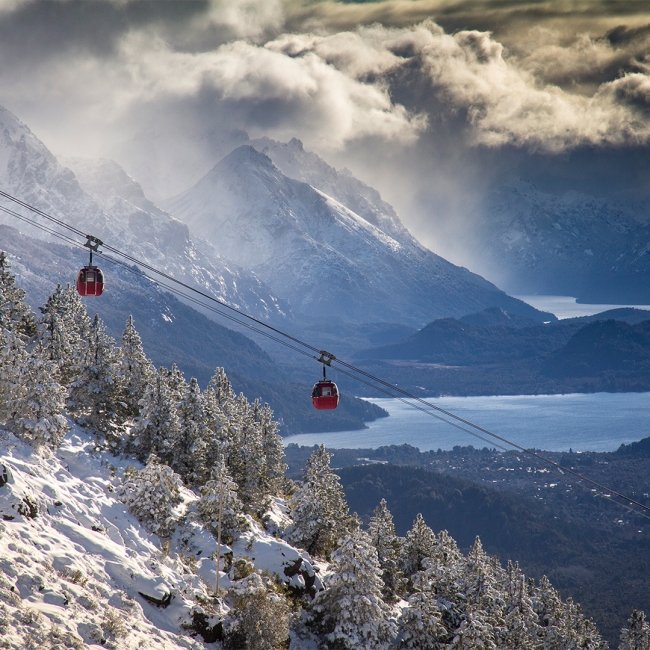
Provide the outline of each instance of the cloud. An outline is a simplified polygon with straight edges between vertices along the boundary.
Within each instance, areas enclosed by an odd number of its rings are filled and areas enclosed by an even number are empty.
[[[590,65],[604,71],[624,56],[607,39],[595,40],[585,36],[564,47],[556,43],[523,56],[511,55],[490,33],[471,30],[448,34],[432,20],[407,28],[390,28],[375,26],[329,36],[285,35],[265,46],[296,61],[322,62],[354,81],[371,78],[381,81],[399,94],[400,70],[408,71],[409,83],[420,87],[420,98],[416,106],[408,107],[432,118],[441,111],[453,116],[463,116],[464,128],[471,143],[493,147],[513,145],[556,152],[584,145],[620,145],[629,142],[646,142],[650,137],[650,125],[646,118],[644,89],[648,76],[641,62],[630,63],[637,72],[619,72],[609,80],[599,84],[591,95],[570,88],[569,78],[584,80]],[[568,89],[548,80],[555,76],[563,78]],[[550,66],[552,60],[564,65]]]
[[[21,7],[31,2],[33,0],[0,0],[0,15],[7,14],[15,11]]]
[[[462,142],[493,147],[513,145],[556,152],[585,144],[617,145],[648,140],[641,88],[647,74],[648,25],[635,16],[631,26],[612,25],[600,35],[570,34],[544,26],[529,27],[524,39],[521,22],[540,15],[549,23],[561,17],[584,21],[589,7],[596,20],[614,21],[620,17],[605,0],[502,3],[488,0],[469,3],[458,0],[390,0],[352,4],[290,0],[217,0],[153,3],[147,11],[131,0],[94,0],[92,16],[85,12],[86,3],[4,0],[4,6],[15,8],[11,29],[0,26],[0,56],[8,63],[0,73],[5,103],[35,115],[38,106],[48,104],[51,119],[63,120],[68,113],[76,126],[97,122],[98,131],[129,123],[129,114],[140,115],[157,103],[174,102],[174,111],[194,111],[198,103],[207,111],[229,115],[229,126],[281,138],[296,135],[322,151],[340,149],[363,138],[379,138],[408,145],[443,117],[461,131]],[[451,33],[430,19],[408,25],[429,11],[448,21],[492,22],[507,15],[520,21],[505,45],[496,35],[477,29],[464,29]],[[338,23],[365,23],[373,20],[384,22],[337,31]],[[14,35],[27,32],[41,37],[25,39]],[[286,30],[311,25],[312,31]]]
[[[241,40],[225,44],[212,51],[195,53],[175,51],[163,38],[144,31],[134,31],[123,37],[116,49],[116,56],[109,59],[86,56],[82,59],[63,57],[43,75],[56,80],[57,93],[71,93],[89,111],[107,122],[127,119],[129,111],[156,104],[185,99],[193,103],[199,98],[212,97],[212,110],[225,111],[229,109],[237,117],[231,120],[236,126],[258,132],[289,136],[298,132],[310,143],[325,149],[336,149],[355,139],[371,136],[406,142],[412,141],[427,123],[423,116],[409,113],[404,107],[392,102],[385,82],[362,80],[330,64],[314,50],[295,57],[286,51],[290,46],[287,39],[270,42],[263,46]]]
[[[195,28],[206,30],[215,27],[221,28],[226,27],[236,39],[259,40],[266,36],[280,31],[284,24],[284,3],[279,0],[211,0],[208,11],[196,21]]]
[[[649,75],[650,15],[630,13],[629,4],[599,0],[502,2],[494,0],[389,0],[362,3],[318,2],[303,0],[200,0],[185,2],[6,0],[0,7],[11,8],[0,23],[0,101],[24,119],[55,151],[76,155],[107,155],[126,140],[147,149],[155,140],[159,158],[179,159],[185,167],[192,151],[205,158],[194,167],[199,174],[232,142],[241,142],[241,131],[283,139],[295,136],[344,167],[367,157],[358,167],[372,183],[376,168],[386,166],[385,178],[395,177],[393,165],[414,175],[405,185],[410,193],[430,196],[432,186],[441,192],[455,176],[460,180],[481,149],[502,153],[497,166],[511,164],[513,152],[557,154],[588,146],[605,148],[645,145],[650,137],[647,88]],[[490,177],[495,157],[475,174]],[[184,138],[190,144],[185,157],[177,157]]]

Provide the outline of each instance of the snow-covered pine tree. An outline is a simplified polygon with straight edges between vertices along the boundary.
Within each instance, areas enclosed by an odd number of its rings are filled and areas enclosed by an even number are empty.
[[[322,445],[310,455],[303,471],[303,482],[292,498],[291,507],[294,524],[289,533],[290,540],[316,556],[328,557],[338,544],[338,540],[350,530],[352,521],[339,478],[330,468],[330,461],[332,454]]]
[[[27,357],[26,347],[21,337],[10,331],[0,327],[0,423],[6,422],[11,416],[13,402],[20,387],[21,376]]]
[[[62,285],[58,284],[53,294],[50,295],[45,305],[40,308],[43,315],[38,321],[39,339],[45,350],[46,358],[56,363],[60,382],[68,384],[64,378],[61,369],[64,365],[69,365],[72,359],[73,341],[72,334],[62,316],[64,298]]]
[[[10,331],[26,340],[36,335],[36,327],[34,315],[24,301],[25,291],[17,286],[15,275],[11,273],[9,261],[5,252],[0,252],[0,328]]]
[[[182,372],[174,362],[171,369],[169,369],[162,367],[158,371],[165,381],[171,398],[177,407],[186,397],[189,386]]]
[[[534,611],[527,582],[517,563],[509,561],[501,588],[505,602],[505,615],[504,620],[505,626],[501,638],[500,646],[507,650],[517,650],[521,648],[534,648],[539,640],[537,617]]]
[[[425,572],[428,580],[435,585],[435,592],[437,597],[452,601],[460,590],[460,577],[465,563],[465,559],[459,550],[454,539],[450,536],[446,530],[442,530],[438,536],[438,540],[430,559],[422,561],[426,568]]]
[[[273,418],[273,412],[267,402],[262,406],[257,398],[253,405],[253,418],[260,428],[265,466],[264,471],[266,487],[271,494],[276,495],[283,494],[287,486],[286,470],[287,466],[284,462],[284,446],[281,437],[278,433],[279,425]]]
[[[387,506],[385,499],[382,499],[380,503],[375,509],[374,514],[371,518],[368,531],[372,542],[377,552],[384,584],[382,592],[388,603],[397,600],[397,594],[400,590],[401,574],[399,567],[399,559],[401,547],[399,539],[396,534],[393,518]]]
[[[235,583],[229,591],[229,598],[234,605],[224,621],[224,649],[229,650],[278,650],[287,648],[289,641],[289,620],[290,610],[285,596],[273,589],[273,584],[265,584],[264,580],[258,573],[254,572],[239,582]]]
[[[430,583],[421,575],[422,579],[416,581],[415,590],[408,600],[408,607],[404,608],[399,621],[400,629],[398,646],[399,650],[446,650],[448,643],[451,639],[449,633],[443,624],[440,609]]]
[[[46,447],[53,449],[59,447],[69,427],[64,415],[66,391],[55,379],[57,375],[55,364],[44,357],[47,353],[40,344],[27,353],[24,348],[17,352],[19,361],[11,398],[7,404],[8,418],[6,427],[35,448]]]
[[[471,609],[467,613],[459,628],[456,630],[456,634],[453,640],[448,646],[449,650],[498,650],[493,628],[482,610],[478,609]]]
[[[563,648],[562,641],[564,633],[564,607],[559,593],[554,589],[546,576],[542,576],[538,587],[534,590],[534,594],[532,599],[533,609],[537,617],[538,633],[542,647],[554,650],[559,650]]]
[[[58,285],[55,291],[48,299],[45,305],[40,308],[42,315],[38,325],[40,339],[45,347],[49,359],[57,363],[59,375],[59,381],[66,386],[79,377],[83,368],[89,363],[88,358],[90,353],[89,340],[91,324],[85,308],[76,290],[69,285],[64,288]]]
[[[68,406],[76,416],[78,422],[84,426],[88,426],[103,436],[110,448],[117,450],[121,443],[120,437],[126,417],[123,387],[118,374],[118,352],[114,340],[106,333],[105,326],[97,314],[91,324],[88,340],[88,351],[85,363],[78,378],[70,386]]]
[[[207,426],[205,412],[200,388],[196,378],[192,378],[185,398],[181,403],[178,410],[180,422],[180,430],[175,452],[171,465],[174,470],[181,475],[187,484],[198,485],[204,484],[209,475],[209,470],[206,465],[206,453],[210,432]]]
[[[407,534],[402,546],[400,561],[400,567],[406,577],[409,578],[419,571],[421,571],[425,568],[423,562],[425,558],[429,558],[434,554],[437,543],[436,536],[432,529],[427,526],[421,514],[422,513],[418,513],[411,529]]]
[[[332,553],[333,573],[329,578],[327,589],[318,593],[313,602],[314,622],[333,647],[343,650],[384,650],[390,647],[391,643],[397,632],[397,626],[392,617],[391,609],[382,598],[383,583],[376,551],[365,531],[358,530],[345,538],[339,548]]]
[[[619,650],[650,650],[650,627],[647,622],[643,611],[634,610],[628,622],[629,625],[621,630],[621,642],[619,646]]]
[[[119,367],[118,376],[123,386],[126,406],[126,415],[131,418],[136,417],[140,411],[140,402],[143,398],[148,385],[151,383],[155,370],[152,363],[147,357],[143,348],[141,339],[134,325],[133,317],[129,315],[121,340],[119,354]]]
[[[467,556],[464,570],[461,574],[461,590],[465,597],[467,605],[467,633],[470,637],[474,628],[478,629],[484,626],[491,631],[492,639],[495,645],[506,627],[504,619],[504,599],[500,588],[502,568],[499,563],[497,558],[492,558],[485,553],[478,535],[475,542]],[[468,614],[476,614],[478,618],[474,619]]]
[[[217,404],[223,408],[227,402],[234,402],[236,399],[236,395],[233,390],[231,383],[227,377],[224,368],[220,367],[217,367],[209,383],[209,385],[215,390],[215,397]]]
[[[226,434],[227,428],[227,421],[223,412],[217,401],[214,387],[209,383],[203,394],[203,402],[205,418],[205,422],[209,432],[206,448],[206,467],[211,468],[217,466],[227,455],[229,445]]]
[[[180,493],[182,485],[182,479],[168,466],[160,463],[153,453],[148,460],[144,470],[136,470],[130,467],[125,474],[124,482],[119,494],[120,500],[126,504],[130,512],[153,533],[163,537],[168,537],[173,531],[178,521],[174,508],[183,502]]]
[[[154,450],[162,462],[169,463],[173,460],[178,439],[180,435],[181,427],[176,405],[165,380],[160,372],[156,372],[146,391],[141,403],[141,414],[131,431],[129,440],[127,444],[127,451],[134,454],[138,459],[144,462]]]
[[[586,618],[582,612],[581,605],[574,603],[573,598],[568,598],[563,606],[562,625],[564,647],[568,649],[579,648],[587,650],[607,650],[608,646],[607,642],[603,641],[592,619]]]
[[[235,437],[229,448],[227,459],[228,468],[239,489],[238,493],[247,511],[260,515],[268,506],[269,489],[266,482],[264,449],[260,425],[255,420],[253,411],[242,392],[237,399],[236,408],[233,412],[236,418],[237,425],[231,429]]]
[[[221,498],[221,530],[222,540],[228,544],[235,538],[237,534],[247,528],[247,521],[243,514],[243,506],[237,494],[237,486],[228,472],[224,459],[222,457],[218,465],[213,468],[211,478],[200,490],[201,496],[197,504],[197,508],[206,528],[216,536],[218,532],[219,503]]]
[[[240,410],[237,398],[223,368],[217,367],[214,374],[209,383],[207,390],[212,392],[211,407],[221,420],[219,435],[220,440],[224,446],[230,448],[239,436],[240,418]]]
[[[497,580],[494,574],[491,558],[485,553],[478,535],[467,557],[465,570],[462,579],[462,588],[469,604],[483,610],[490,610],[494,607],[501,607],[503,603]]]

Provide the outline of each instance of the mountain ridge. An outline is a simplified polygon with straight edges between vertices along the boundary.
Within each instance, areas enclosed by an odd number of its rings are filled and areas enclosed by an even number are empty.
[[[539,320],[553,319],[502,292],[486,280],[461,267],[457,267],[422,246],[395,220],[388,234],[318,188],[285,176],[270,159],[247,144],[232,151],[192,188],[161,206],[189,225],[192,230],[208,240],[222,253],[256,274],[299,312],[306,312],[316,318],[357,322],[386,321],[420,324],[430,315],[463,315],[481,308],[496,306]]]

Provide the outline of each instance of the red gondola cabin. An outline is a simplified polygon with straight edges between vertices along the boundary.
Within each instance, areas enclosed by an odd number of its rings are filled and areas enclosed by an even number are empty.
[[[315,408],[319,410],[331,410],[337,408],[339,401],[339,392],[335,383],[329,380],[324,379],[315,384],[312,391],[312,402]]]
[[[102,271],[98,267],[92,266],[86,266],[79,271],[76,282],[77,291],[82,296],[99,296],[102,294],[104,286],[104,279]]]

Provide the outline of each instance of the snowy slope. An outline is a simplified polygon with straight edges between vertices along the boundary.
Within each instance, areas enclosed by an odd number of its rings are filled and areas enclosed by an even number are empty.
[[[535,310],[510,297],[482,278],[450,263],[421,246],[401,225],[397,219],[384,211],[382,218],[364,218],[322,190],[285,176],[267,156],[248,146],[242,146],[227,156],[194,187],[162,205],[172,214],[187,223],[192,230],[212,243],[219,252],[256,274],[296,310],[314,319],[337,319],[354,322],[389,321],[417,325],[442,316],[459,316],[492,306],[499,306],[509,312],[539,317]],[[349,204],[351,200],[342,191],[338,194]]]
[[[243,308],[259,317],[283,320],[290,315],[288,306],[277,299],[259,280],[218,255],[207,245],[198,245],[192,239],[186,225],[158,209],[146,199],[140,186],[115,163],[108,161],[87,161],[75,159],[68,161],[79,174],[79,180],[72,170],[60,163],[27,127],[8,111],[0,107],[0,188],[54,216],[123,250],[235,306]],[[0,212],[0,222],[9,224],[32,236],[43,238],[42,232]],[[3,199],[1,204],[16,210],[15,205]]]
[[[167,549],[162,547],[160,539],[143,528],[117,497],[127,461],[95,450],[92,439],[82,429],[74,428],[55,455],[45,451],[42,457],[8,432],[0,429],[0,635],[4,646],[18,650],[30,647],[57,647],[162,648],[195,648],[216,647],[213,643],[205,644],[192,627],[196,612],[210,617],[214,610],[215,561],[211,557],[216,550],[216,540],[193,520],[195,494],[185,489],[178,514],[186,514],[186,522],[176,530]],[[232,545],[222,547],[223,554],[232,552],[234,557],[245,557],[261,571],[266,570],[294,587],[304,587],[304,575],[314,577],[316,589],[321,587],[307,556],[267,533],[251,519],[251,529]],[[220,590],[232,584],[228,573],[220,571]],[[287,578],[283,569],[300,565],[300,571]],[[275,519],[282,523],[282,503],[275,504]]]
[[[414,240],[401,222],[391,205],[384,201],[376,190],[360,181],[347,169],[338,171],[329,165],[315,153],[306,151],[301,141],[295,138],[286,143],[281,143],[265,137],[249,142],[255,149],[268,156],[276,167],[287,177],[307,183],[316,189],[335,199],[352,211],[387,234],[398,239]]]

